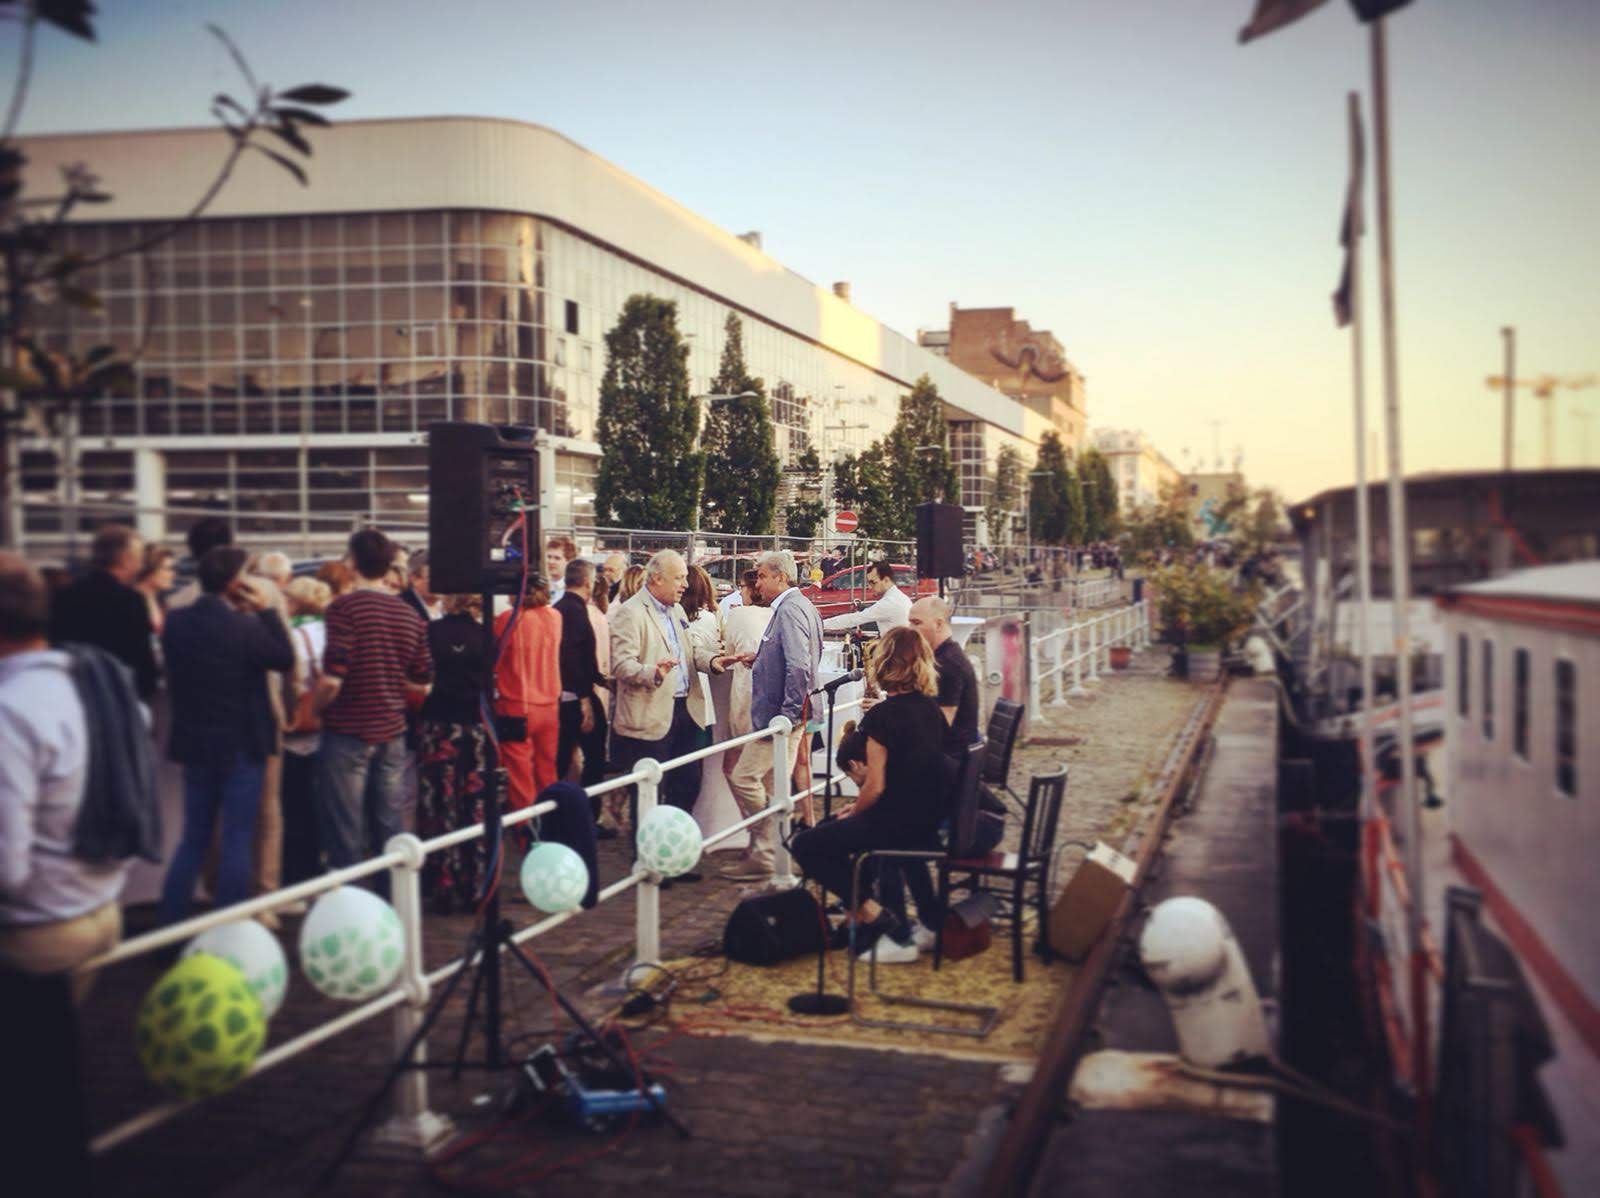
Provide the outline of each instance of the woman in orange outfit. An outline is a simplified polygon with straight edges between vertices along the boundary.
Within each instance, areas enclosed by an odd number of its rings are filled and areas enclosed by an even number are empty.
[[[507,772],[510,792],[508,806],[516,810],[530,805],[544,788],[556,781],[560,686],[559,649],[562,625],[560,615],[551,608],[549,587],[541,581],[532,581],[510,640],[505,644],[496,669],[497,697],[495,707],[497,714],[524,718],[528,727],[525,740],[501,742],[500,759]],[[495,618],[495,633],[500,636],[515,613],[507,611]]]

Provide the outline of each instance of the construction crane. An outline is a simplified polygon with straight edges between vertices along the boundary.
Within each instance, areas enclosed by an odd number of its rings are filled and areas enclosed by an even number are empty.
[[[1509,386],[1529,389],[1535,399],[1543,400],[1543,466],[1550,469],[1553,465],[1554,421],[1555,395],[1558,390],[1582,390],[1600,384],[1600,375],[1590,373],[1585,375],[1561,377],[1547,374],[1530,379],[1512,379]],[[1508,386],[1505,376],[1496,375],[1486,378],[1487,387],[1496,391],[1502,391]]]

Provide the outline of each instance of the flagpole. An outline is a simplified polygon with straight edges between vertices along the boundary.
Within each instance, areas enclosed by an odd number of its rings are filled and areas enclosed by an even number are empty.
[[[1351,193],[1348,204],[1350,246],[1347,251],[1349,282],[1347,302],[1352,336],[1354,435],[1356,487],[1357,559],[1359,611],[1356,638],[1361,670],[1362,706],[1360,730],[1363,821],[1371,821],[1378,816],[1373,716],[1376,699],[1370,632],[1371,592],[1371,535],[1366,452],[1367,437],[1360,262],[1360,243],[1364,228],[1361,194],[1363,171],[1359,95],[1353,91],[1348,94]]]
[[[1374,109],[1379,265],[1388,478],[1389,548],[1395,655],[1397,663],[1401,785],[1396,805],[1404,821],[1404,842],[1410,900],[1407,917],[1410,958],[1410,992],[1414,1045],[1413,1060],[1420,1121],[1426,1130],[1430,1061],[1422,938],[1424,892],[1420,818],[1415,789],[1415,748],[1409,615],[1409,546],[1402,456],[1394,297],[1386,37],[1386,17],[1370,22],[1371,70]]]

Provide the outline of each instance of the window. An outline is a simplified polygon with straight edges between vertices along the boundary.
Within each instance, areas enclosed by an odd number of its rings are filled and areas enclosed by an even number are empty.
[[[1494,648],[1492,640],[1486,639],[1482,643],[1482,678],[1481,682],[1482,700],[1482,725],[1483,735],[1486,740],[1493,740],[1494,734]]]
[[[1576,665],[1572,660],[1558,660],[1555,664],[1555,737],[1556,783],[1559,793],[1569,797],[1577,797],[1577,688]]]
[[[565,329],[567,333],[574,335],[579,334],[579,310],[577,302],[568,299],[565,303]]]
[[[1526,761],[1529,755],[1528,744],[1530,665],[1530,655],[1527,649],[1519,648],[1514,651],[1513,682],[1513,750],[1516,755]]]
[[[1469,717],[1470,679],[1469,673],[1470,665],[1469,641],[1466,634],[1459,634],[1458,639],[1457,666],[1458,708],[1458,716],[1463,719]]]

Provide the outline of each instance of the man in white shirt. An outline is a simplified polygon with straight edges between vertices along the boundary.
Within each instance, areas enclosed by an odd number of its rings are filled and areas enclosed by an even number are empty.
[[[823,631],[840,631],[876,621],[880,634],[909,623],[911,600],[895,583],[893,566],[888,562],[881,560],[871,564],[867,569],[868,586],[876,597],[875,602],[859,612],[841,614],[823,620]]]

